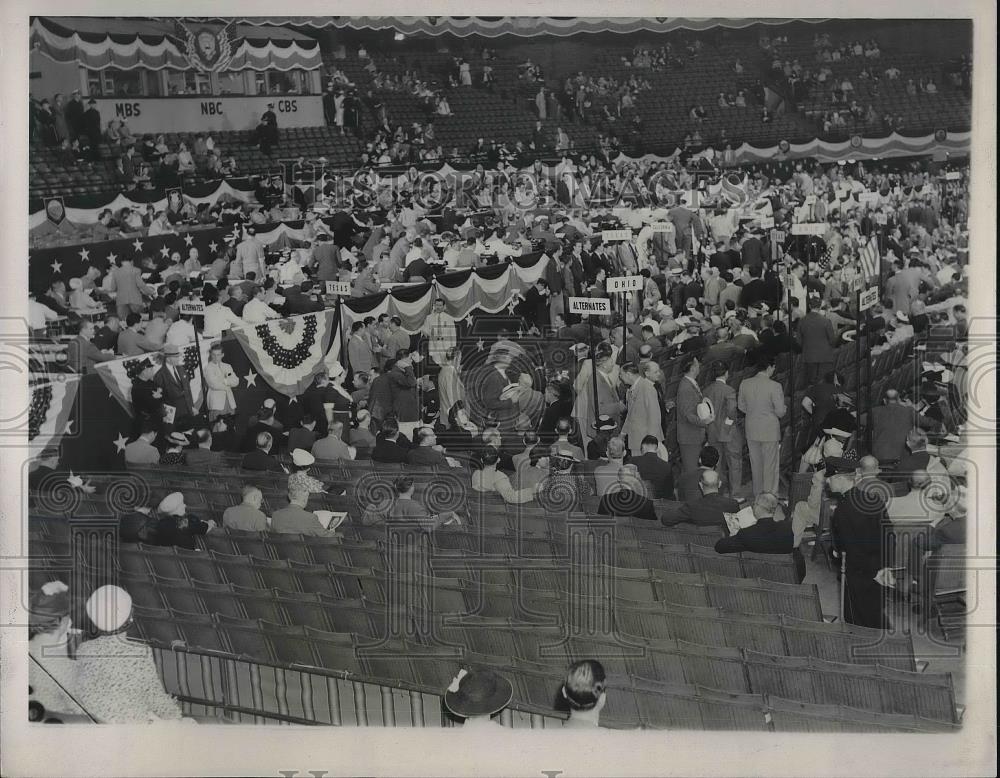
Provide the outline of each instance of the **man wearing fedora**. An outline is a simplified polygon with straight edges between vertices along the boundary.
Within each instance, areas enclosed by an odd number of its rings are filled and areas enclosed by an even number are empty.
[[[497,673],[484,668],[469,670],[461,669],[447,689],[444,696],[444,704],[447,710],[455,716],[464,719],[462,731],[489,730],[496,726],[502,726],[499,719],[495,718],[510,702],[513,696],[513,689],[511,683]]]
[[[178,345],[167,343],[162,352],[164,359],[163,364],[152,380],[162,391],[162,398],[165,404],[175,409],[172,427],[182,429],[195,413],[194,404],[190,382],[192,377],[183,363],[183,351]]]

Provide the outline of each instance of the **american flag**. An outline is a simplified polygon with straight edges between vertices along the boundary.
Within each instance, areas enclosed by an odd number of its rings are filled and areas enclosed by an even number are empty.
[[[79,376],[69,376],[62,380],[57,380],[31,387],[31,403],[28,416],[28,439],[32,449],[43,449],[59,440],[67,431],[79,387]]]
[[[131,391],[132,383],[146,366],[151,364],[162,365],[162,359],[156,354],[132,357],[102,363],[97,366],[97,370],[112,396],[125,408],[128,413],[132,415]],[[192,398],[196,408],[200,405],[202,398],[202,387],[197,348],[193,343],[183,348],[183,367],[190,379]],[[203,338],[200,342],[203,362],[208,362],[208,353],[212,340]]]
[[[866,245],[860,250],[860,269],[862,277],[867,281],[871,278],[880,276],[880,259],[878,247],[877,237],[873,234]]]

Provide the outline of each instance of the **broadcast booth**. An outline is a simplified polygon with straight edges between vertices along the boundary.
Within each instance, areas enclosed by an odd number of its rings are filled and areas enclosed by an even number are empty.
[[[94,98],[104,126],[113,119],[125,120],[133,133],[253,130],[270,103],[281,127],[313,127],[324,123],[320,77],[322,60],[319,43],[311,37],[283,27],[209,23],[170,19],[124,20],[78,17],[35,17],[31,22],[30,92],[38,98],[61,94],[67,99],[78,89],[85,101]]]

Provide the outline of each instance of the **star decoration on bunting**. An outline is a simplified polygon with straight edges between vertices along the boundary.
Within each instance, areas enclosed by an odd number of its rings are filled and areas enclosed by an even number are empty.
[[[466,326],[473,324],[473,317],[471,311],[465,316],[461,320]]]
[[[57,274],[61,272],[62,263],[57,260],[51,263],[50,266],[53,272]]]
[[[109,264],[113,264],[115,263],[117,259],[117,255],[112,252],[110,252],[107,259]]]
[[[293,396],[289,399],[288,404],[290,405],[294,403],[297,403],[298,401],[296,396]]]
[[[508,313],[513,314],[514,314],[516,308],[516,304],[513,300],[507,307],[507,309]]]
[[[137,254],[142,251],[143,243],[137,238],[132,244]]]
[[[243,377],[247,384],[247,387],[254,386],[255,388],[255,382],[258,376],[252,369],[251,369],[246,376]]]
[[[83,248],[78,252],[80,257],[83,262],[89,262],[89,249]]]
[[[170,252],[168,248],[164,245],[165,246],[162,246],[160,250],[160,254],[165,258],[169,257]]]
[[[212,253],[216,253],[218,249],[218,244],[213,240],[209,245],[209,247]]]
[[[189,234],[185,234],[184,238],[183,238],[185,245],[185,246],[189,247],[192,246],[193,242],[193,237]]]
[[[70,419],[65,425],[63,432],[64,435],[68,435],[73,434],[72,429],[72,425],[74,422]]]
[[[485,345],[484,341],[481,339],[477,342],[476,347],[477,345],[477,351],[481,351],[485,350]]]
[[[117,453],[124,453],[127,442],[127,438],[125,438],[120,432],[117,438],[113,441],[113,445],[117,448]]]

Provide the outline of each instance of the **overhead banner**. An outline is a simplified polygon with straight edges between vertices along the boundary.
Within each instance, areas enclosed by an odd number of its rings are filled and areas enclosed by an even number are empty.
[[[319,126],[325,123],[321,96],[295,96],[227,97],[211,96],[138,99],[96,99],[103,126],[113,119],[125,120],[132,132],[155,134],[167,132],[211,132],[252,130],[259,124],[261,117],[272,103],[279,128]]]

